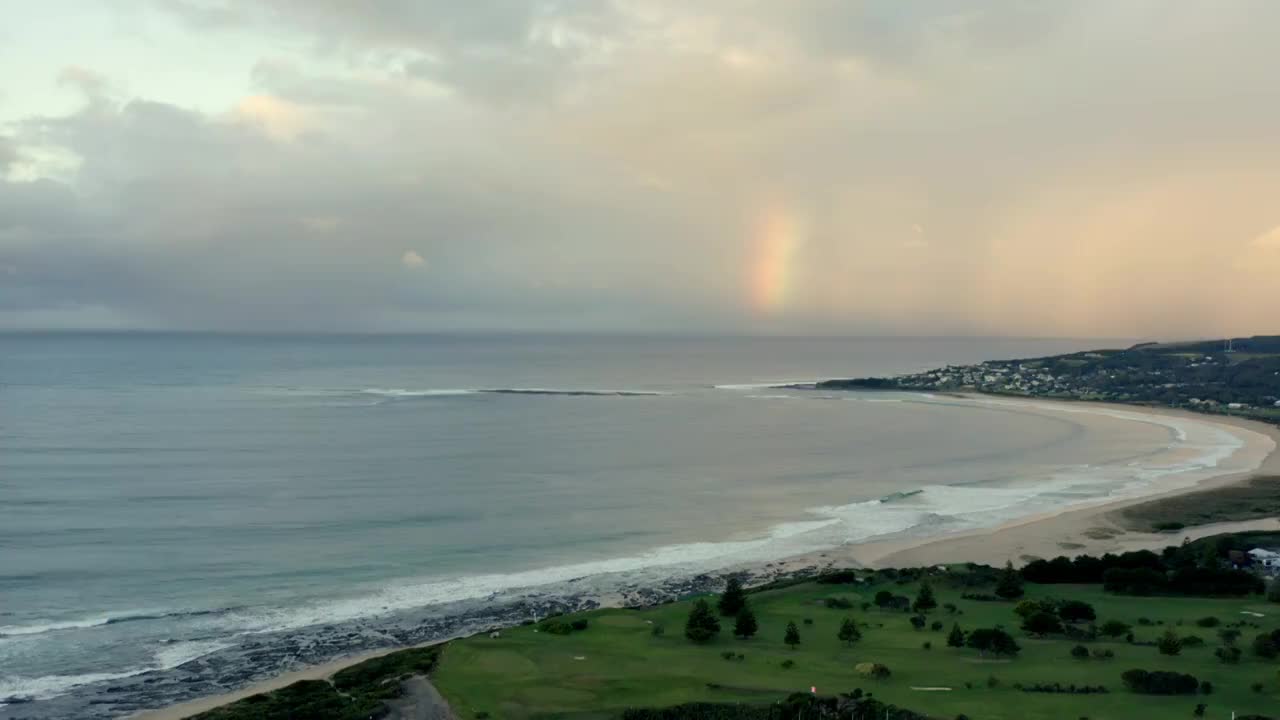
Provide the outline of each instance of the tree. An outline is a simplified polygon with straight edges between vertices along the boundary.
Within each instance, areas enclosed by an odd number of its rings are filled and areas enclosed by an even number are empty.
[[[1065,622],[1074,623],[1096,620],[1096,613],[1093,607],[1088,603],[1076,600],[1068,600],[1061,603],[1057,608],[1058,616]]]
[[[934,593],[928,581],[921,583],[917,597],[912,606],[913,611],[920,613],[927,613],[938,606]]]
[[[1242,655],[1240,648],[1232,646],[1221,647],[1216,649],[1214,654],[1223,664],[1238,664]]]
[[[1168,629],[1157,641],[1157,648],[1160,653],[1164,655],[1173,656],[1179,655],[1183,647],[1183,641],[1172,629]]]
[[[1112,638],[1118,638],[1128,633],[1132,629],[1130,625],[1120,621],[1114,620],[1109,620],[1102,624],[1098,631],[1103,635]]]
[[[787,626],[785,631],[784,642],[794,650],[796,645],[800,644],[801,641],[797,626],[795,625],[794,621],[790,621]]]
[[[1050,599],[1027,599],[1019,602],[1014,609],[1015,614],[1024,619],[1024,620],[1037,613],[1043,612],[1057,615],[1057,602]]]
[[[1061,622],[1056,615],[1045,612],[1038,612],[1029,617],[1023,624],[1022,628],[1033,635],[1040,637],[1063,632],[1063,627]]]
[[[874,597],[874,603],[878,608],[885,609],[893,604],[893,594],[886,590],[879,590]]]
[[[995,594],[1002,598],[1010,600],[1020,597],[1024,594],[1023,581],[1019,573],[1012,565],[1011,561],[1009,561],[999,576],[995,589]]]
[[[918,631],[923,629],[927,622],[924,616],[920,615],[913,615],[909,620],[913,628]]]
[[[967,636],[966,645],[971,648],[976,649],[984,656],[988,651],[998,655],[1015,655],[1020,651],[1020,647],[1008,633],[997,628],[983,628],[971,631]]]
[[[841,625],[837,636],[840,641],[847,645],[852,645],[861,639],[861,634],[857,627],[856,622],[849,618],[845,618]]]
[[[758,626],[756,618],[749,605],[745,604],[739,609],[735,619],[734,635],[743,639],[747,639],[754,636],[758,630]]]
[[[725,590],[719,599],[718,604],[719,613],[723,616],[736,616],[746,603],[746,597],[740,580],[736,577],[730,577]]]
[[[1280,655],[1280,645],[1271,634],[1264,633],[1256,636],[1252,646],[1253,653],[1259,657],[1266,659],[1274,659]]]
[[[965,646],[965,635],[957,623],[953,625],[947,639],[947,644],[949,647],[960,648]]]
[[[706,643],[713,639],[720,631],[720,625],[718,620],[705,599],[699,599],[691,610],[686,623],[685,634],[688,639],[696,643]]]
[[[1078,660],[1087,660],[1090,656],[1089,650],[1082,645],[1075,645],[1070,652],[1072,657]]]

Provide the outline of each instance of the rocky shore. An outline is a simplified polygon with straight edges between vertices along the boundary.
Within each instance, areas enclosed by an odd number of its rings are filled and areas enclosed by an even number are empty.
[[[523,623],[553,614],[589,610],[605,605],[635,607],[655,605],[696,593],[719,590],[724,585],[724,575],[700,573],[674,576],[652,585],[620,578],[583,578],[556,586],[521,591],[340,624],[322,625],[284,632],[243,635],[236,646],[205,655],[171,669],[152,671],[121,679],[79,686],[66,695],[44,700],[21,697],[0,698],[0,718],[7,720],[110,720],[207,697],[242,690],[293,671],[382,650],[422,645]],[[772,562],[765,566],[737,571],[750,585],[816,573],[817,566],[801,568]]]

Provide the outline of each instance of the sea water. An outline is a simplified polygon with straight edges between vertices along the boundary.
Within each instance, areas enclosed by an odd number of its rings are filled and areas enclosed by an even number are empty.
[[[1137,413],[1039,410],[1026,404],[901,393],[832,393],[775,387],[827,378],[907,372],[986,359],[1037,356],[1122,343],[1082,340],[703,338],[505,335],[345,336],[65,333],[0,335],[0,704],[0,717],[108,717],[202,692],[213,692],[348,650],[424,639],[423,621],[516,595],[636,585],[896,534],[926,534],[996,522],[1080,501],[1133,492],[1188,467],[1211,466],[1239,445],[1233,437],[1189,421],[1150,422]]]

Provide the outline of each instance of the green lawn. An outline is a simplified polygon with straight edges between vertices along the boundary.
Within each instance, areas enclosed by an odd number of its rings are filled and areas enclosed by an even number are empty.
[[[1230,712],[1280,715],[1280,663],[1259,661],[1248,653],[1248,644],[1261,629],[1245,627],[1239,645],[1247,651],[1239,666],[1221,665],[1212,653],[1219,643],[1215,629],[1196,628],[1195,619],[1211,615],[1229,623],[1247,619],[1267,630],[1280,626],[1280,606],[1263,601],[1120,597],[1105,595],[1098,586],[1027,586],[1028,596],[1080,599],[1095,605],[1100,622],[1116,618],[1134,625],[1138,641],[1153,640],[1171,624],[1183,635],[1198,634],[1208,642],[1177,657],[1161,656],[1155,648],[1108,641],[1090,643],[1091,648],[1114,650],[1116,659],[1077,661],[1068,654],[1074,643],[1063,639],[1038,640],[1024,636],[1011,603],[964,601],[959,591],[934,583],[939,603],[955,603],[961,612],[953,617],[940,608],[929,617],[946,623],[943,632],[913,630],[906,614],[859,609],[879,588],[914,597],[916,585],[881,584],[872,588],[807,584],[749,596],[760,623],[760,635],[745,642],[729,636],[733,621],[724,618],[719,639],[705,646],[693,645],[682,636],[690,601],[644,610],[604,610],[573,616],[590,618],[590,628],[567,636],[550,635],[528,626],[503,631],[501,639],[478,636],[449,644],[433,679],[463,720],[485,711],[491,718],[612,717],[628,706],[662,706],[691,701],[731,701],[767,703],[814,685],[824,695],[862,688],[889,702],[949,720],[962,713],[975,720],[1190,718],[1197,702],[1207,703],[1209,718],[1230,718]],[[1121,685],[1120,672],[1136,667],[1189,673],[1213,683],[1216,692],[1207,696],[1158,697],[1132,694]],[[946,632],[956,620],[965,629],[1001,624],[1016,636],[1024,651],[1016,660],[980,659],[975,651],[946,648]],[[1054,695],[1020,692],[1013,684],[1045,683],[1104,685],[1112,692],[1104,695]],[[850,649],[835,639],[841,621],[847,615],[864,624],[862,641]],[[871,660],[892,669],[892,678],[880,682],[857,677],[854,664]],[[787,621],[798,623],[803,643],[793,652],[782,641]],[[822,598],[844,595],[855,603],[851,611],[824,608]],[[1165,622],[1166,626],[1137,627],[1138,617]],[[723,650],[746,655],[743,661],[721,659]],[[949,692],[913,691],[912,687],[953,687]],[[651,633],[655,623],[666,629],[660,638]],[[1266,684],[1262,694],[1249,688],[1256,681]],[[1264,613],[1263,619],[1242,615],[1242,611]],[[988,688],[991,675],[999,679],[998,687]],[[790,670],[780,667],[784,660],[795,661]],[[933,650],[921,649],[924,641],[932,641]]]

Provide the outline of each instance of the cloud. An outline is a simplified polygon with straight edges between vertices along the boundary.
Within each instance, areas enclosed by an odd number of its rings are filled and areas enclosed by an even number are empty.
[[[1280,250],[1280,225],[1257,237],[1252,241],[1253,247],[1269,250]]]
[[[0,285],[0,324],[73,323],[192,328],[431,329],[444,327],[1095,335],[1193,334],[1266,330],[1273,294],[1261,273],[1241,273],[1232,258],[1259,255],[1250,238],[1275,223],[1273,189],[1280,183],[1280,96],[1259,89],[1257,69],[1280,64],[1280,50],[1266,32],[1280,20],[1276,3],[994,3],[966,7],[922,1],[622,0],[571,3],[544,1],[153,0],[162,20],[151,26],[212,52],[195,55],[229,93],[159,84],[129,92],[130,74],[66,70],[62,81],[83,90],[91,101],[63,114],[31,112],[6,125],[0,144],[0,188],[0,264],[17,270]],[[752,311],[758,278],[757,220],[766,208],[805,219],[805,243],[781,262],[770,314]],[[1215,292],[1200,277],[1239,276],[1231,294]],[[449,268],[424,284],[411,267]]]
[[[406,250],[401,257],[401,265],[410,269],[416,269],[424,267],[426,263],[425,259],[417,252],[413,250]]]

